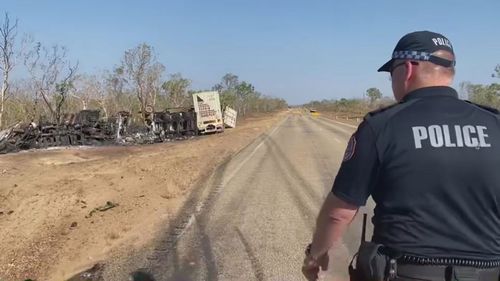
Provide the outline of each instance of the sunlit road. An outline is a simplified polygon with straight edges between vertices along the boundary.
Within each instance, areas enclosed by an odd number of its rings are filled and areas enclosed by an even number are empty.
[[[305,247],[310,240],[320,206],[330,189],[342,158],[347,141],[356,128],[322,118],[296,114],[290,114],[266,135],[260,138],[220,168],[207,184],[210,191],[204,202],[191,209],[191,215],[175,229],[168,230],[169,235],[160,240],[155,248],[141,258],[131,258],[124,270],[142,269],[153,274],[157,280],[291,280],[305,280],[300,271]],[[347,263],[359,244],[361,225],[361,215],[357,216],[340,247],[331,251],[330,267],[327,280],[347,280]],[[116,271],[109,270],[106,280],[123,280]]]

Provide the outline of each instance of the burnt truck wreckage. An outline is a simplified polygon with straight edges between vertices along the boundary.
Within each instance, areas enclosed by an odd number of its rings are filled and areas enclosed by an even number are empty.
[[[0,153],[14,152],[27,149],[66,146],[125,144],[139,144],[152,143],[184,138],[197,135],[195,110],[176,109],[177,112],[164,111],[146,114],[146,126],[131,126],[130,112],[122,111],[107,120],[100,119],[100,110],[83,110],[75,114],[67,114],[59,124],[44,122],[24,124],[19,123],[8,129],[0,132]]]
[[[77,146],[123,144],[143,144],[169,141],[189,138],[206,132],[207,121],[202,122],[205,126],[200,129],[198,115],[195,107],[189,108],[170,108],[160,112],[156,112],[149,105],[145,110],[145,124],[141,126],[135,126],[131,124],[131,114],[126,111],[121,111],[106,120],[100,118],[100,110],[83,110],[75,114],[66,114],[58,124],[50,123],[45,121],[33,122],[26,124],[19,123],[7,129],[0,132],[0,154],[30,149],[66,146]],[[210,106],[203,103],[204,107]],[[216,98],[218,99],[218,92]]]

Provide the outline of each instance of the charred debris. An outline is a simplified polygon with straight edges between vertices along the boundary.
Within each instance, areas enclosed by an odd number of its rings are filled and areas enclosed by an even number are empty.
[[[198,135],[198,130],[196,122],[196,114],[193,108],[179,108],[175,109],[169,109],[162,112],[150,112],[145,114],[146,120],[142,125],[133,125],[130,112],[124,111],[119,112],[114,116],[106,120],[101,118],[99,110],[83,110],[75,114],[65,114],[57,124],[41,120],[37,122],[23,123],[18,123],[0,132],[0,154],[24,150],[66,146],[90,146],[120,144],[148,144],[189,138]]]

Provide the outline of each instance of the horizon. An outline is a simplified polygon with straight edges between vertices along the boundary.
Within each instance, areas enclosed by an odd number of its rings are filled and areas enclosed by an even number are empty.
[[[305,3],[298,1],[223,1],[207,2],[197,1],[150,1],[138,3],[131,1],[109,1],[102,3],[95,1],[49,2],[18,1],[3,4],[3,11],[9,13],[11,21],[18,19],[18,38],[27,33],[46,46],[57,44],[68,47],[68,57],[73,63],[79,61],[79,73],[98,74],[119,64],[124,52],[143,42],[154,48],[160,62],[166,66],[165,80],[170,74],[179,73],[192,81],[192,90],[211,89],[228,72],[252,84],[263,94],[284,99],[291,105],[300,105],[315,100],[350,98],[362,98],[367,89],[373,87],[380,89],[385,97],[392,97],[388,74],[375,72],[388,59],[396,43],[404,34],[417,30],[432,30],[447,36],[454,46],[457,57],[457,73],[453,86],[458,90],[459,83],[467,81],[479,84],[497,82],[491,75],[496,65],[500,63],[500,39],[494,35],[500,19],[494,14],[500,7],[500,3],[488,0],[486,5],[445,1],[438,3],[424,1],[417,6],[424,7],[431,5],[434,9],[418,9],[409,14],[398,12],[398,7],[388,1],[367,4],[360,1],[345,3]]]

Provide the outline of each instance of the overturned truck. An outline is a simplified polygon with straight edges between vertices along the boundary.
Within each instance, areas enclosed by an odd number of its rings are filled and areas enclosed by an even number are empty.
[[[125,134],[130,114],[124,111],[118,113],[117,116],[106,121],[100,119],[100,114],[99,110],[83,110],[76,114],[66,114],[58,124],[40,121],[39,123],[33,122],[27,124],[19,123],[7,129],[0,132],[0,153],[5,153],[34,148],[45,148],[58,146],[112,144],[121,135]]]
[[[170,108],[162,112],[155,112],[152,117],[151,130],[157,138],[157,141],[162,141],[176,139],[181,139],[192,136],[198,135],[198,129],[196,123],[197,117],[193,108]]]
[[[100,116],[100,110],[83,110],[75,114],[67,114],[57,123],[42,122],[20,123],[0,132],[0,153],[16,152],[21,150],[64,146],[122,144],[139,144],[169,141],[189,138],[201,134],[221,132],[224,130],[223,118],[220,107],[218,92],[202,92],[193,95],[194,107],[170,108],[156,113],[150,105],[143,114],[145,123],[139,126],[131,126],[131,113],[124,111],[119,112],[114,116],[103,120]]]
[[[83,110],[76,114],[67,114],[59,124],[43,122],[25,124],[19,123],[6,130],[0,131],[0,153],[16,152],[21,150],[65,146],[120,144],[135,143],[139,144],[159,142],[184,138],[197,135],[198,131],[196,124],[196,114],[192,108],[180,108],[178,109],[169,109],[162,112],[155,112],[146,116],[147,126],[131,126],[130,113],[125,111],[118,112],[115,116],[104,120],[100,119],[100,110]]]

